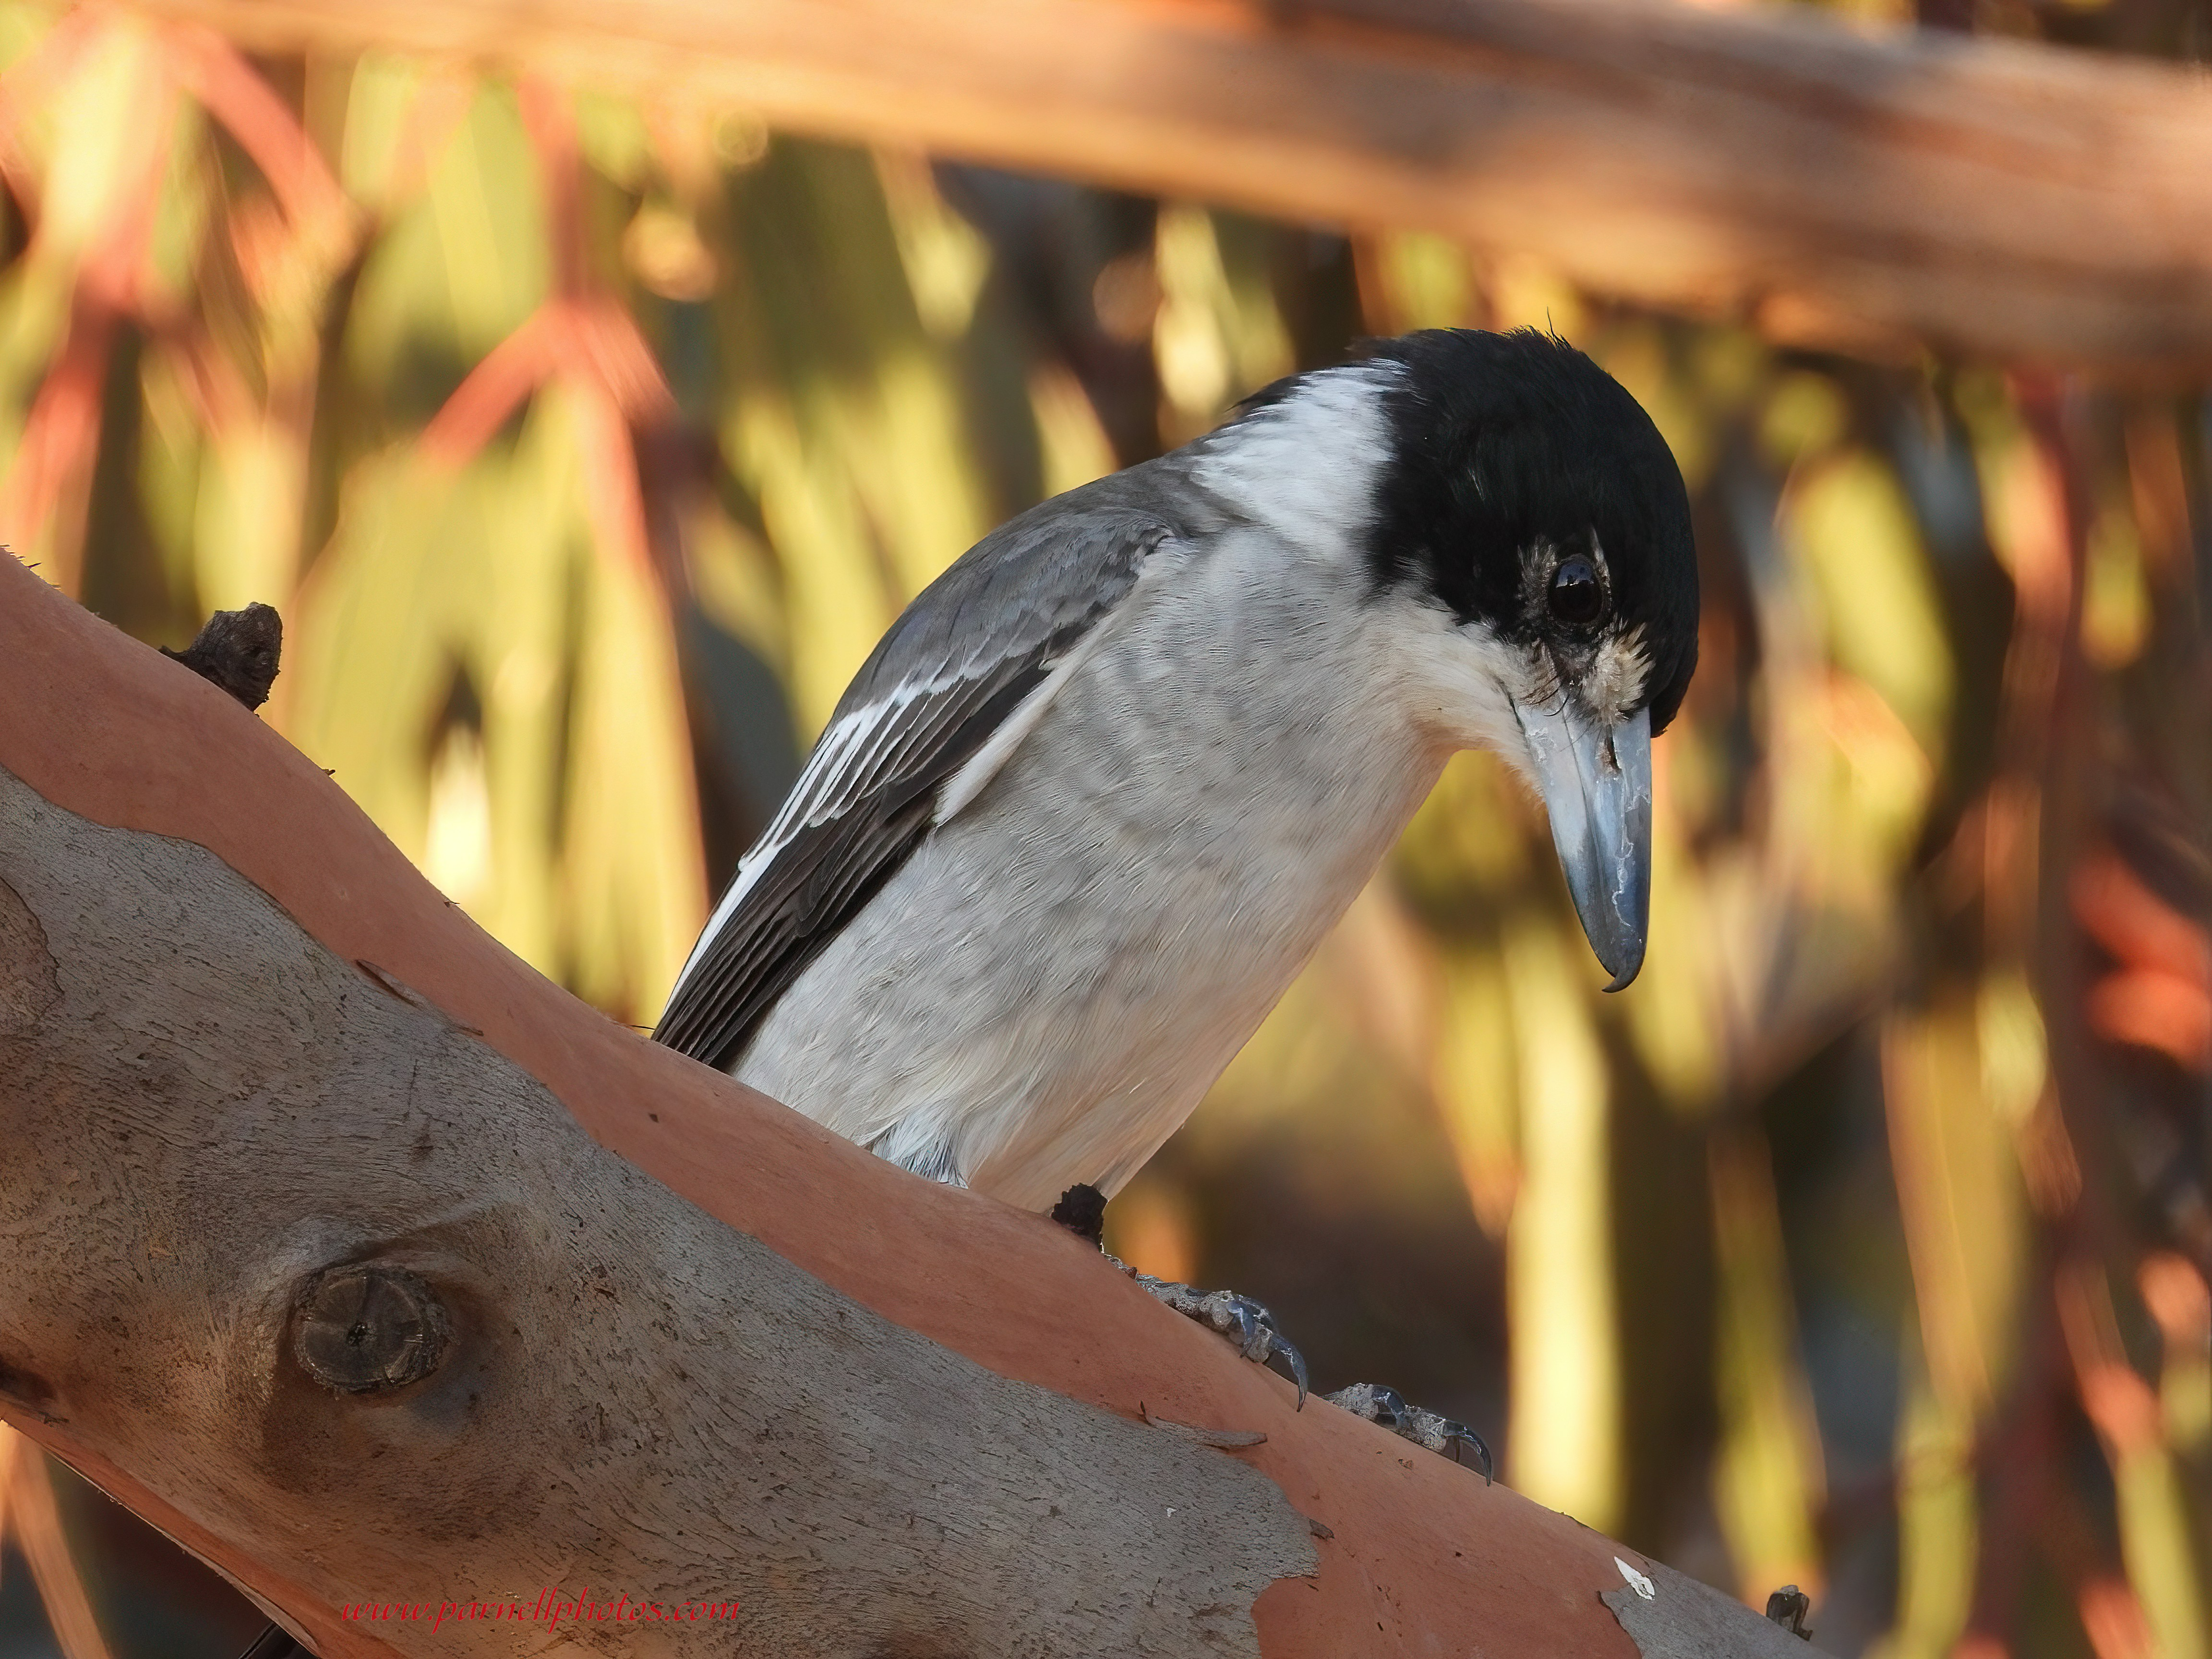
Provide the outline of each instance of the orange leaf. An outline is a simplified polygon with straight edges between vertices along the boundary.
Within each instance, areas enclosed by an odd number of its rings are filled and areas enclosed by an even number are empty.
[[[576,304],[571,343],[578,356],[568,364],[570,373],[589,379],[603,388],[628,421],[641,423],[665,421],[675,414],[674,400],[657,362],[632,317],[615,301],[605,296],[596,296]]]
[[[2083,1409],[2100,1434],[2122,1456],[2156,1447],[2162,1437],[2162,1415],[2158,1397],[2147,1382],[2124,1362],[2114,1360],[2092,1365],[2080,1373],[2079,1388]]]
[[[2097,983],[2087,995],[2087,1012],[2092,1029],[2106,1041],[2155,1049],[2190,1069],[2201,1072],[2212,1068],[2212,999],[2199,984],[2158,969],[2140,969],[2111,973]]]
[[[2134,1595],[2124,1581],[2110,1577],[2092,1579],[2081,1585],[2077,1596],[2077,1611],[2097,1659],[2152,1659],[2155,1652],[2147,1620]]]
[[[588,380],[569,381],[581,454],[586,507],[596,541],[604,550],[642,566],[649,563],[647,533],[630,431],[617,404],[599,384]]]
[[[2086,859],[2074,873],[2069,890],[2075,915],[2084,929],[2112,956],[2127,967],[2159,969],[2203,989],[2212,989],[2212,956],[2203,928],[2176,911],[2152,892],[2120,858],[2107,852]]]
[[[265,178],[295,231],[311,235],[341,232],[352,216],[349,204],[307,131],[262,77],[225,38],[200,25],[173,25],[165,32],[173,50],[176,73],[182,86],[233,135]]]
[[[455,467],[466,464],[520,404],[557,371],[565,356],[563,337],[572,326],[562,307],[549,301],[482,359],[427,425],[419,440],[422,453],[436,464]]]
[[[101,394],[112,334],[112,316],[81,293],[73,308],[69,336],[60,356],[41,385],[26,422],[15,457],[0,484],[0,538],[20,545],[35,539],[69,495],[88,483],[100,431]],[[52,578],[61,591],[75,595],[77,588],[76,548],[60,549]]]

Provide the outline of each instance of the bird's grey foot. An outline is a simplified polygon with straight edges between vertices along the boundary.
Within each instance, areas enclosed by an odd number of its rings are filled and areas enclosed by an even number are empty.
[[[1281,1334],[1268,1310],[1252,1299],[1227,1291],[1206,1291],[1137,1272],[1103,1249],[1103,1223],[1106,1200],[1099,1188],[1084,1182],[1068,1188],[1051,1212],[1049,1218],[1096,1244],[1115,1267],[1135,1279],[1147,1292],[1176,1311],[1232,1339],[1244,1358],[1264,1364],[1273,1357],[1282,1359],[1297,1389],[1297,1407],[1301,1410],[1308,1392],[1308,1376],[1303,1356]]]
[[[1488,1485],[1493,1475],[1492,1454],[1481,1438],[1461,1423],[1411,1405],[1393,1389],[1370,1383],[1358,1383],[1322,1397],[1332,1403],[1437,1453],[1462,1462],[1462,1447],[1473,1452],[1475,1466]]]
[[[1300,1352],[1282,1335],[1267,1308],[1250,1298],[1228,1291],[1208,1291],[1137,1272],[1109,1255],[1108,1259],[1133,1276],[1140,1287],[1171,1309],[1231,1338],[1244,1358],[1264,1365],[1272,1357],[1283,1360],[1297,1389],[1297,1407],[1301,1410],[1308,1392],[1307,1369]]]

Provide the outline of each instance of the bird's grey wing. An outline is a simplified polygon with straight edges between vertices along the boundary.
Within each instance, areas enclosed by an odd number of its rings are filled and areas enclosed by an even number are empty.
[[[1122,499],[1127,473],[1032,509],[978,544],[929,586],[897,620],[855,678],[775,821],[744,858],[672,992],[654,1038],[722,1070],[732,1066],[780,995],[903,863],[932,828],[945,786],[998,733],[1053,671],[1130,592],[1147,559],[1176,532],[1162,518]]]

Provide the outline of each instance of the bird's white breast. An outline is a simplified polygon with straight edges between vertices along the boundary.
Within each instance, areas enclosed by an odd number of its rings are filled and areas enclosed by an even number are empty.
[[[1443,757],[1375,678],[1374,613],[1313,573],[1273,586],[1243,584],[1235,567],[1280,554],[1261,532],[1237,532],[1156,589],[1054,700],[1042,720],[967,812],[940,827],[780,1001],[738,1068],[739,1077],[851,1138],[1027,1206],[1045,1207],[1075,1181],[1117,1188],[1181,1122],[1349,904],[1432,784]],[[1298,647],[1285,653],[1268,643],[1288,631]]]

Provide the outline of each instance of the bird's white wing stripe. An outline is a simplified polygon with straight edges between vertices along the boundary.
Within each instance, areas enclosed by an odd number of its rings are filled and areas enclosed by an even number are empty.
[[[821,739],[799,781],[759,841],[741,858],[736,874],[690,955],[677,981],[679,986],[744,900],[745,895],[800,830],[822,825],[842,815],[876,780],[870,775],[904,733],[902,717],[916,702],[939,694],[957,681],[939,676],[925,682],[906,681],[893,688],[889,696],[842,716]]]
[[[801,795],[797,795],[778,816],[779,842],[800,826],[820,822],[825,814],[833,813],[849,793],[848,787],[866,757],[867,741],[890,728],[903,704],[896,694],[892,697],[856,710],[839,720],[832,728],[831,739],[818,767],[809,765],[810,786]]]
[[[1011,713],[981,748],[945,783],[932,822],[942,825],[973,803],[1042,719],[1063,685],[1099,650],[1106,641],[1137,607],[1138,598],[1168,562],[1156,557],[1147,562],[1131,595],[1093,627],[1051,669],[1045,679]]]
[[[849,810],[854,801],[878,781],[872,774],[882,757],[908,735],[901,717],[916,702],[941,695],[963,680],[985,678],[999,667],[999,659],[970,658],[959,672],[901,681],[886,696],[840,718],[820,741],[798,785],[756,845],[741,859],[737,875],[694,948],[678,983],[735,911],[755,881],[801,829],[819,827]],[[971,804],[1043,715],[1066,678],[1097,650],[1130,607],[1125,603],[1091,629],[948,783],[932,821],[942,823]],[[1165,562],[1148,558],[1139,586]]]
[[[957,780],[957,807],[972,800],[1035,725],[1049,702],[1059,650],[1076,647],[1118,605],[1171,532],[1154,514],[1117,500],[1130,484],[1109,479],[1088,488],[1085,510],[1069,515],[1066,505],[1024,516],[970,550],[896,623],[860,675],[831,721],[782,807],[741,863],[681,973],[656,1036],[688,1053],[715,1054],[721,1064],[761,1012],[848,914],[868,883],[901,864],[930,821],[918,818]]]
[[[902,682],[884,698],[845,714],[835,723],[805,769],[801,788],[795,790],[762,839],[760,852],[771,854],[784,845],[802,828],[817,827],[843,813],[873,780],[872,774],[886,752],[904,733],[900,717],[916,702],[943,689],[947,682],[934,678],[927,683]]]
[[[932,823],[942,825],[969,805],[995,775],[1015,749],[1037,724],[1083,653],[1079,652],[1064,659],[1012,712],[985,744],[944,786]]]
[[[783,844],[796,828],[808,820],[841,776],[860,734],[872,723],[880,719],[882,708],[873,705],[838,719],[819,741],[801,776],[799,787],[788,796],[763,839],[763,846]]]
[[[856,735],[854,753],[839,769],[836,788],[805,822],[815,828],[848,810],[854,799],[866,788],[882,781],[875,775],[887,752],[903,739],[906,731],[902,718],[916,702],[940,693],[953,682],[936,678],[926,683],[902,682],[883,701],[860,712],[869,718]]]
[[[694,946],[676,982],[681,985],[743,902],[746,894],[799,829],[811,819],[824,799],[848,774],[848,758],[857,740],[870,728],[881,726],[890,705],[876,702],[839,719],[819,742],[798,784],[756,844],[741,859],[735,876]]]

